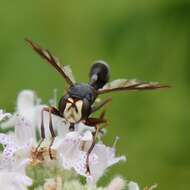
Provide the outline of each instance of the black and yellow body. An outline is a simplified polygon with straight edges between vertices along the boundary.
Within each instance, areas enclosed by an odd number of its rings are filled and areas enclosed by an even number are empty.
[[[72,123],[76,123],[82,120],[84,120],[88,118],[92,112],[92,106],[94,103],[98,95],[97,93],[97,89],[101,88],[107,81],[108,83],[109,67],[103,62],[98,62],[92,65],[90,72],[90,80],[89,84],[82,83],[76,84],[70,87],[66,95],[62,97],[59,103],[59,111],[62,116],[69,122]]]

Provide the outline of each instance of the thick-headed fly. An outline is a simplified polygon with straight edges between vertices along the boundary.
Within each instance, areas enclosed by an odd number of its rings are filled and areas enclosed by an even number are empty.
[[[67,82],[69,86],[68,90],[64,96],[60,100],[59,104],[58,109],[53,107],[45,108],[42,111],[41,136],[41,141],[36,150],[36,152],[45,138],[45,135],[43,119],[43,112],[48,110],[50,119],[49,126],[50,131],[52,136],[52,140],[49,149],[50,156],[52,159],[51,151],[51,147],[53,143],[56,136],[53,129],[52,120],[52,113],[63,118],[70,123],[70,129],[73,130],[76,123],[81,122],[81,121],[87,125],[95,127],[96,131],[93,135],[94,135],[94,139],[92,144],[87,154],[87,172],[90,172],[89,165],[89,155],[93,149],[96,139],[97,134],[99,131],[99,125],[105,122],[104,115],[103,113],[99,118],[94,118],[90,117],[90,115],[106,105],[111,99],[109,98],[103,101],[98,105],[94,106],[95,101],[99,95],[104,94],[115,91],[131,91],[136,90],[140,91],[145,90],[150,90],[164,88],[169,87],[166,85],[162,85],[158,83],[148,82],[139,81],[135,79],[118,79],[108,83],[109,79],[109,67],[106,63],[102,61],[98,61],[91,66],[89,74],[90,79],[89,83],[77,83],[74,78],[71,68],[69,66],[60,64],[59,60],[48,51],[42,48],[37,44],[26,38],[26,40],[36,52],[59,72]]]

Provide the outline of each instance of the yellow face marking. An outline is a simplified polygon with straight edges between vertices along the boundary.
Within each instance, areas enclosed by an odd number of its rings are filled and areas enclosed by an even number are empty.
[[[75,101],[71,98],[68,98],[68,101],[72,103]]]
[[[82,116],[82,111],[83,101],[81,100],[76,101],[75,104],[76,108],[73,105],[72,107],[72,103],[74,103],[74,100],[71,98],[68,99],[69,101],[66,105],[63,116],[64,116],[65,119],[71,123],[75,123],[81,120]],[[75,109],[77,108],[77,110]]]

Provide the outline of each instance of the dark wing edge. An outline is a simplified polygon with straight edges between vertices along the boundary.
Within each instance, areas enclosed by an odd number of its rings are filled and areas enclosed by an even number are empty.
[[[116,91],[133,91],[152,90],[165,88],[169,88],[171,86],[167,85],[161,84],[157,82],[149,82],[139,81],[135,79],[118,79],[113,81],[109,83],[108,83],[102,88],[97,91],[98,94],[103,94]]]
[[[33,42],[31,42],[33,41],[27,38],[25,38],[25,41],[33,48],[36,53],[37,53],[51,65],[62,75],[68,84],[72,86],[76,83],[73,75],[70,66],[66,65],[67,66],[62,65],[59,61],[58,58],[57,58],[50,53],[47,49],[44,49],[37,44]]]

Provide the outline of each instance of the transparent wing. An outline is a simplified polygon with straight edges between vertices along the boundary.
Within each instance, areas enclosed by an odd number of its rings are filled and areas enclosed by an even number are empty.
[[[29,44],[35,51],[36,52],[51,65],[62,75],[68,84],[72,86],[73,85],[76,83],[71,69],[70,66],[66,65],[67,66],[62,65],[59,61],[58,58],[57,58],[51,54],[48,50],[42,48],[37,44],[33,42],[29,39],[26,39],[26,40]]]
[[[117,91],[121,91],[138,90],[152,90],[157,89],[170,87],[167,85],[162,85],[156,82],[147,82],[139,81],[135,79],[118,79],[106,84],[103,88],[99,89],[97,93],[100,94],[108,93],[110,92]]]

